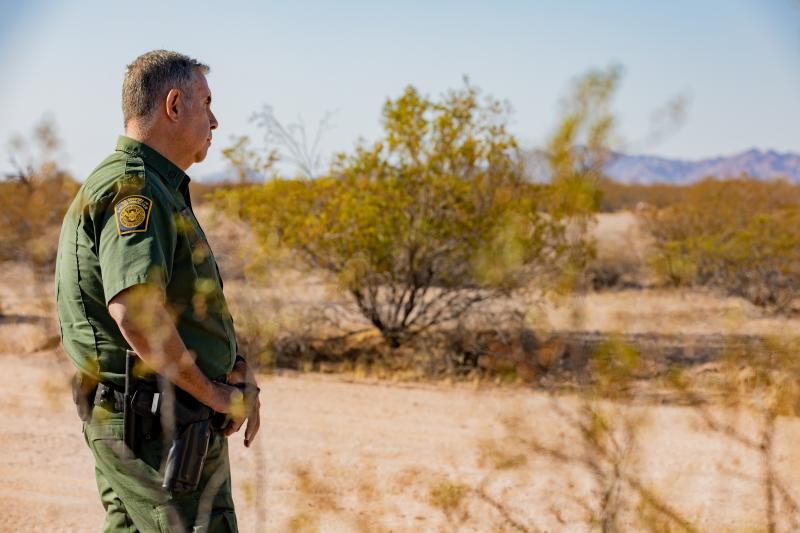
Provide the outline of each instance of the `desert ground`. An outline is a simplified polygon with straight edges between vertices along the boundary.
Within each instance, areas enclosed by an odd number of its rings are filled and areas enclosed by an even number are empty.
[[[262,430],[252,448],[243,447],[241,433],[229,439],[235,500],[241,531],[599,531],[612,522],[619,531],[742,531],[799,531],[800,515],[794,502],[800,501],[800,420],[779,415],[768,434],[758,411],[729,408],[721,403],[701,408],[679,402],[589,399],[577,392],[555,392],[526,384],[496,384],[489,380],[421,382],[371,378],[347,372],[335,375],[278,371],[260,376]],[[99,531],[104,516],[94,484],[93,463],[67,388],[72,367],[57,345],[52,317],[52,285],[29,272],[23,265],[7,265],[0,289],[0,386],[0,531]],[[587,294],[519,304],[530,306],[546,328],[608,333],[707,334],[741,333],[768,335],[798,331],[799,321],[768,316],[742,301],[705,292],[642,289]],[[263,312],[295,306],[332,293],[321,282],[299,275],[256,291],[235,280],[225,285],[231,299],[264,301]],[[580,426],[588,411],[605,418],[616,451],[604,455],[588,444]],[[609,219],[603,232],[633,239],[630,219]],[[769,434],[769,456],[765,460],[763,435]],[[711,374],[717,371],[712,363],[701,370]]]
[[[525,390],[478,389],[462,386],[406,386],[305,375],[263,377],[262,432],[252,449],[245,449],[239,436],[232,437],[230,447],[236,503],[242,531],[287,531],[317,524],[320,531],[481,531],[504,530],[553,531],[591,531],[588,513],[578,500],[591,497],[593,477],[581,468],[533,454],[519,466],[497,470],[486,457],[487,442],[496,440],[499,447],[529,431],[555,443],[569,428],[546,395]],[[3,354],[0,360],[3,397],[0,403],[0,449],[4,458],[0,467],[1,531],[98,531],[104,517],[93,482],[93,464],[65,387],[69,367],[53,351],[23,355]],[[702,431],[691,408],[662,406],[643,409],[638,445],[643,452],[632,458],[637,475],[659,489],[660,495],[702,531],[761,531],[765,522],[759,456],[729,439]],[[800,496],[800,455],[795,444],[800,436],[800,424],[795,420],[779,420],[776,469],[796,499]],[[434,500],[437,488],[452,485],[485,491],[488,500],[473,498],[464,505],[465,516],[448,516]],[[529,428],[510,434],[504,418],[518,415]],[[507,518],[487,500],[503,502]],[[561,398],[561,407],[568,409],[573,399]],[[742,427],[755,427],[755,423],[739,420]],[[634,521],[628,530],[639,530]]]

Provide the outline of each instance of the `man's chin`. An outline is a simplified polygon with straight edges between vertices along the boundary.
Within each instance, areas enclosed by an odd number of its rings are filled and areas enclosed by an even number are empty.
[[[196,153],[195,156],[194,162],[196,163],[200,163],[201,162],[206,158],[208,150],[208,146],[201,150]]]

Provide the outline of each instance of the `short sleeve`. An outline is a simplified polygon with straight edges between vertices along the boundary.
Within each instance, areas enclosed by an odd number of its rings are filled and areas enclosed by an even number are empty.
[[[139,284],[152,284],[165,289],[170,280],[177,237],[177,231],[173,210],[161,191],[154,187],[147,185],[143,178],[122,179],[110,194],[108,201],[102,202],[102,212],[95,214],[100,217],[101,227],[98,246],[99,261],[106,304],[123,290]]]

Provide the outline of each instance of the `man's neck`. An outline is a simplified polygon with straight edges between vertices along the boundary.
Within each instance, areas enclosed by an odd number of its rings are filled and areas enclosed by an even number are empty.
[[[132,139],[145,144],[159,153],[185,172],[191,165],[192,161],[181,160],[180,151],[175,148],[174,144],[169,136],[150,133],[145,133],[139,129],[134,127],[127,127],[125,133],[126,136]]]

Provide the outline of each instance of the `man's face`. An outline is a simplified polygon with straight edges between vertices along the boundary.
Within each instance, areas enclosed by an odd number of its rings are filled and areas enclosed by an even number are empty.
[[[187,155],[187,159],[194,163],[204,160],[211,143],[212,131],[217,128],[218,123],[210,108],[211,104],[211,93],[204,75],[196,71],[190,87],[189,98],[184,100],[186,109],[185,121],[181,126],[182,139]]]

